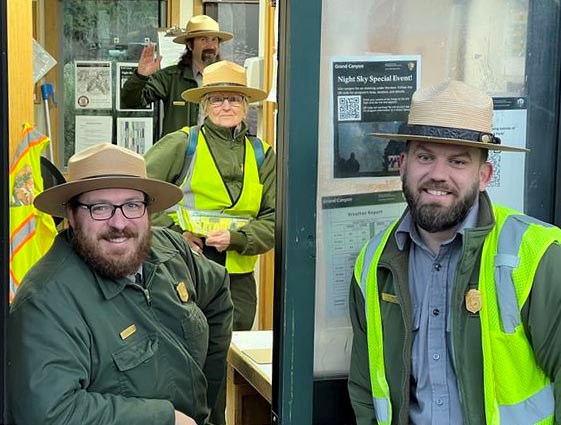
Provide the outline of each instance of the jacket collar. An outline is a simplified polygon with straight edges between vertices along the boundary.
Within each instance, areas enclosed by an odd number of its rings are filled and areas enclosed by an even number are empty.
[[[204,132],[207,140],[217,140],[230,143],[233,141],[242,143],[244,141],[248,130],[248,127],[244,120],[241,123],[239,129],[235,130],[235,136],[232,129],[227,127],[222,127],[215,124],[207,117],[204,121]]]
[[[184,67],[178,66],[178,68],[181,72],[182,77],[188,80],[195,80],[195,78],[192,67],[190,66],[186,66]]]

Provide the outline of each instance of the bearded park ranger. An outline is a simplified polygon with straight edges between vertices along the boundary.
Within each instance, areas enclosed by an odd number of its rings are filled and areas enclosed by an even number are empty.
[[[147,177],[143,157],[128,150],[109,144],[102,144],[84,150],[71,157],[68,164],[68,182],[41,193],[34,201],[37,208],[50,214],[68,219],[69,229],[59,234],[50,250],[27,274],[12,303],[9,318],[8,369],[8,403],[13,423],[20,425],[132,425],[204,425],[224,376],[226,356],[231,337],[232,305],[228,288],[228,276],[224,268],[192,252],[180,234],[164,229],[150,229],[149,214],[166,209],[181,199],[182,193],[176,186]]]
[[[561,419],[561,268],[561,229],[511,209],[493,204],[485,192],[494,171],[487,159],[489,151],[522,151],[526,149],[503,145],[492,133],[493,102],[490,97],[461,82],[448,81],[432,87],[418,90],[413,96],[405,134],[373,134],[378,137],[406,141],[400,172],[408,208],[400,219],[370,241],[362,250],[356,262],[350,293],[350,311],[354,335],[348,388],[358,424],[554,424]]]
[[[220,47],[221,43],[232,39],[234,34],[220,30],[218,22],[206,15],[198,15],[192,17],[187,23],[184,31],[173,39],[174,43],[185,45],[185,51],[177,64],[160,69],[162,59],[160,55],[155,56],[155,46],[151,43],[143,49],[135,72],[125,83],[121,91],[121,102],[124,107],[131,108],[141,108],[162,99],[164,110],[164,116],[162,126],[162,136],[186,126],[196,125],[202,118],[198,103],[186,102],[180,95],[186,90],[201,87],[205,67],[220,60]]]

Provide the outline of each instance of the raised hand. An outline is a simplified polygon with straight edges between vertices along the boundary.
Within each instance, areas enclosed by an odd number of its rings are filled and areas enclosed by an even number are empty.
[[[151,75],[157,71],[160,67],[162,56],[158,55],[157,57],[154,57],[155,49],[155,45],[150,42],[147,46],[143,48],[138,64],[138,74],[146,77]]]

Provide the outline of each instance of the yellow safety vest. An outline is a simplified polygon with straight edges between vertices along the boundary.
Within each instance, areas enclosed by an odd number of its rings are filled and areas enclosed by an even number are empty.
[[[10,299],[11,302],[21,281],[27,272],[46,252],[51,246],[57,233],[53,218],[49,215],[34,208],[33,201],[36,195],[43,191],[43,182],[40,161],[41,153],[49,142],[48,138],[42,135],[26,123],[23,133],[23,138],[18,147],[11,162],[9,175],[10,203]]]
[[[184,194],[183,198],[169,215],[183,230],[198,233],[193,224],[196,221],[194,217],[197,213],[201,214],[208,213],[206,222],[209,226],[211,220],[223,229],[236,230],[257,216],[260,209],[263,189],[259,176],[258,164],[252,143],[246,136],[245,141],[245,158],[243,166],[243,183],[242,190],[237,200],[232,200],[208,146],[203,131],[199,131],[195,150],[191,161],[186,161],[185,165],[189,169],[184,171],[185,177],[180,186]],[[229,273],[247,273],[253,271],[257,260],[257,256],[242,255],[235,251],[229,249],[226,253],[226,261],[225,266]],[[260,141],[265,152],[269,149],[268,145]],[[189,136],[189,127],[181,129]],[[221,215],[212,216],[213,212]]]
[[[554,396],[551,381],[537,364],[532,348],[526,336],[520,313],[529,295],[538,265],[547,248],[554,242],[561,243],[561,229],[502,206],[493,206],[496,224],[484,242],[479,277],[479,288],[482,298],[482,307],[480,312],[483,358],[484,392],[486,423],[490,425],[554,424]],[[385,246],[397,221],[385,231],[370,241],[362,250],[356,262],[354,274],[364,296],[367,321],[367,338],[372,392],[376,417],[379,425],[392,424],[392,410],[389,388],[386,378],[384,363],[383,336],[377,280],[377,266]]]

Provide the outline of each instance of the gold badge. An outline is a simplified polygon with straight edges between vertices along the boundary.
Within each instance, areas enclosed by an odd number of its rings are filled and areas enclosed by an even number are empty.
[[[189,298],[189,294],[186,287],[184,282],[182,281],[177,284],[176,289],[180,299],[181,299],[182,302],[187,302]]]
[[[466,294],[465,299],[466,305],[466,309],[471,313],[475,314],[481,310],[482,306],[482,301],[481,292],[477,289],[470,289]]]
[[[137,331],[135,324],[131,325],[119,333],[122,340],[125,340]]]

